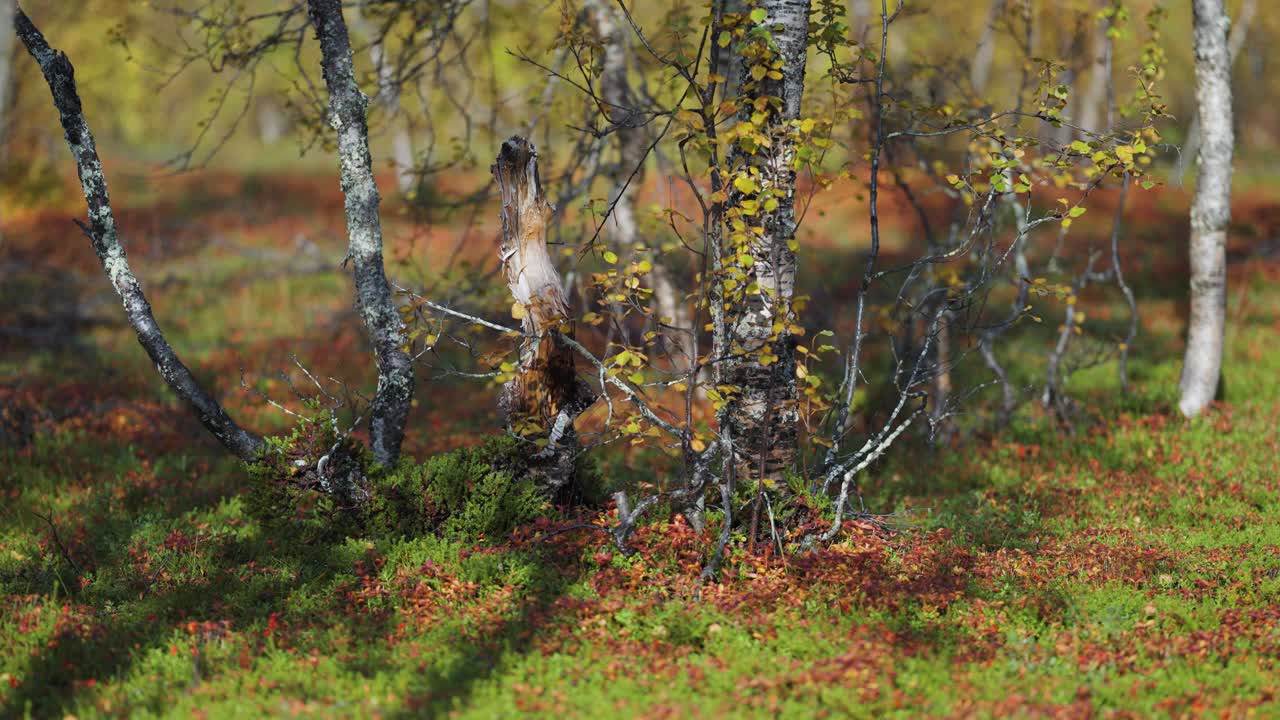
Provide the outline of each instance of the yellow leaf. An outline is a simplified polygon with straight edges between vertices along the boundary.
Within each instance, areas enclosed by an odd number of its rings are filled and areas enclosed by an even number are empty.
[[[521,303],[517,301],[511,305],[511,316],[515,319],[521,320],[525,318],[527,314],[527,308]]]

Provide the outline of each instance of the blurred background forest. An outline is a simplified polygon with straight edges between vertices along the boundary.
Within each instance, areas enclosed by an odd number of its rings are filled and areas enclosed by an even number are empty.
[[[189,17],[165,10],[176,3],[87,0],[82,3],[29,3],[28,11],[40,15],[43,27],[77,63],[79,83],[107,157],[136,171],[178,161],[202,167],[254,171],[334,166],[322,148],[303,154],[315,138],[296,130],[315,119],[297,95],[298,85],[317,81],[318,48],[305,42],[299,59],[283,49],[252,73],[239,73],[233,63],[216,69],[202,55],[201,36]],[[549,150],[561,149],[577,135],[560,120],[577,112],[582,98],[563,83],[548,83],[547,71],[517,57],[523,55],[547,67],[557,67],[557,39],[565,9],[562,3],[488,0],[461,17],[458,37],[439,50],[445,62],[402,95],[403,114],[419,143],[432,143],[418,151],[429,167],[448,165],[461,155],[483,174],[502,139],[533,122]],[[1244,164],[1237,172],[1247,184],[1274,161],[1278,121],[1270,105],[1276,93],[1274,36],[1280,32],[1280,21],[1254,0],[1227,2],[1239,51],[1233,67],[1236,114]],[[36,67],[17,42],[10,44],[7,68],[10,107],[6,116],[7,190],[30,188],[33,194],[5,198],[14,209],[50,203],[50,192],[34,193],[53,175],[66,174],[61,136]],[[991,9],[981,3],[941,2],[907,9],[893,36],[893,61],[947,69],[968,67],[991,19]],[[1160,130],[1169,147],[1162,164],[1176,163],[1195,108],[1189,11],[1171,5],[1163,26],[1169,80],[1161,87],[1173,118]],[[1096,2],[1068,0],[1056,3],[1032,3],[1037,23],[1035,56],[1067,61],[1085,81],[1089,76]],[[1014,87],[1022,51],[1006,36],[993,41],[992,95]],[[375,96],[376,80],[367,47],[372,26],[353,21],[356,58]],[[637,20],[656,25],[690,7],[662,0],[636,12]],[[391,133],[375,109],[374,156],[386,167],[392,156]],[[850,27],[860,34],[874,21],[867,0],[848,0]],[[1127,3],[1132,17],[1141,18],[1155,2]],[[247,12],[272,9],[271,2],[235,4]],[[1115,77],[1126,75],[1128,65],[1117,62]],[[214,122],[205,124],[217,106],[225,106]]]

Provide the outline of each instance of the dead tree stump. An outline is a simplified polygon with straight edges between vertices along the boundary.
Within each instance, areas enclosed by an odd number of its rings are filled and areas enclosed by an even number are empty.
[[[505,385],[500,402],[509,429],[530,441],[530,463],[544,477],[538,478],[554,491],[561,491],[573,480],[580,446],[574,428],[574,420],[597,399],[590,386],[577,375],[575,351],[563,338],[573,338],[574,330],[564,286],[547,247],[547,225],[553,209],[544,196],[540,182],[535,147],[524,138],[515,136],[504,142],[492,170],[502,198],[502,238],[500,254],[513,299],[513,314],[521,318],[524,335],[521,348],[521,361],[513,379]]]

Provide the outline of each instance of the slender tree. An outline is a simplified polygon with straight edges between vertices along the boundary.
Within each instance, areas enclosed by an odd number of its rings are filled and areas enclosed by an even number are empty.
[[[730,407],[732,434],[751,477],[776,477],[793,463],[797,449],[798,419],[793,302],[796,275],[795,148],[791,123],[799,118],[804,85],[810,9],[810,0],[763,0],[748,16],[755,27],[768,33],[766,41],[747,46],[743,56],[743,85],[738,101],[744,109],[743,119],[769,138],[769,143],[739,142],[728,161],[734,176],[735,208],[745,228],[732,234],[731,247],[746,279],[745,291],[729,310],[731,345],[725,375],[727,384],[736,388]],[[751,212],[749,194],[761,203],[759,215]]]
[[[106,179],[93,136],[85,119],[74,77],[74,68],[66,55],[52,48],[23,11],[17,8],[13,25],[18,37],[38,64],[47,82],[64,131],[69,150],[75,160],[88,211],[88,224],[78,223],[89,239],[140,343],[168,385],[191,409],[209,431],[233,454],[246,461],[254,460],[263,447],[262,439],[238,426],[223,409],[216,399],[201,386],[164,337],[141,285],[132,271],[118,234],[109,196]]]
[[[321,45],[323,73],[330,97],[329,119],[338,136],[341,184],[345,197],[349,244],[348,255],[354,267],[357,306],[372,342],[379,372],[377,390],[372,402],[370,432],[373,453],[378,462],[389,465],[397,459],[403,439],[414,387],[413,363],[405,348],[407,341],[404,325],[397,311],[385,273],[379,208],[380,196],[374,179],[368,141],[367,112],[368,100],[356,82],[351,46],[340,0],[308,0],[310,16]]]
[[[368,52],[378,80],[378,90],[377,101],[384,111],[392,138],[392,157],[399,191],[406,194],[414,190],[417,181],[412,131],[407,115],[403,113],[400,100],[401,87],[395,76],[396,68],[393,61],[389,59],[386,43],[387,33],[375,27],[361,12],[356,12],[353,25],[363,35],[370,38]]]
[[[601,106],[618,152],[618,161],[607,174],[611,182],[609,227],[616,247],[628,254],[643,244],[636,208],[636,196],[644,184],[652,139],[646,128],[639,95],[632,86],[628,76],[628,59],[635,51],[634,33],[628,23],[626,13],[612,0],[587,0],[584,5],[602,51],[599,86]],[[654,294],[657,319],[673,362],[680,367],[696,366],[691,337],[693,322],[680,285],[663,258],[657,258],[649,278]]]
[[[986,90],[995,53],[995,41],[997,23],[1001,14],[1005,9],[1006,0],[991,0],[986,19],[970,68],[970,83],[976,95],[982,96]]]
[[[1189,329],[1185,359],[1180,383],[1181,397],[1179,408],[1188,417],[1195,417],[1214,399],[1220,380],[1225,330],[1226,278],[1226,232],[1230,217],[1230,195],[1234,137],[1228,35],[1230,23],[1222,0],[1193,0],[1193,36],[1198,113],[1202,142],[1199,152],[1198,182],[1191,210],[1190,263],[1191,267]]]
[[[16,8],[15,0],[0,0],[0,33],[0,160],[5,159],[6,149],[8,107],[9,103],[8,92],[10,87],[12,46],[14,35],[6,30],[12,26]]]
[[[1111,25],[1109,17],[1103,16],[1094,16],[1089,18],[1092,25],[1091,38],[1088,43],[1088,65],[1083,90],[1078,98],[1073,98],[1073,102],[1079,108],[1074,117],[1075,123],[1082,129],[1082,138],[1089,139],[1088,133],[1098,133],[1109,132],[1110,128],[1104,127],[1103,119],[1108,110],[1107,95],[1111,82],[1112,61],[1110,56],[1112,45],[1108,36]],[[1110,3],[1099,3],[1104,8]]]

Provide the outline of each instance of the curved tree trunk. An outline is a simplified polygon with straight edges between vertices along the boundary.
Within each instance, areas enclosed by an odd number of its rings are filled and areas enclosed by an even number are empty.
[[[1225,331],[1226,281],[1225,247],[1227,226],[1230,218],[1230,196],[1234,139],[1228,32],[1230,23],[1222,0],[1193,0],[1193,35],[1198,113],[1203,141],[1199,152],[1199,176],[1191,211],[1190,260],[1191,264],[1189,329],[1185,359],[1180,383],[1181,397],[1178,408],[1188,417],[1196,416],[1214,399],[1220,379]]]
[[[157,323],[141,286],[131,269],[117,232],[106,181],[93,136],[84,117],[74,78],[74,68],[66,55],[50,47],[40,32],[20,9],[15,14],[13,26],[17,35],[37,62],[50,88],[54,104],[58,111],[68,146],[75,161],[88,209],[88,226],[81,224],[122,304],[139,342],[171,389],[187,403],[203,424],[229,451],[246,462],[255,461],[264,445],[261,438],[240,428],[227,414],[217,401],[202,388],[168,343]]]
[[[323,75],[330,94],[329,120],[338,135],[341,186],[344,194],[349,243],[349,257],[353,264],[357,306],[372,342],[379,372],[377,390],[372,403],[370,431],[372,449],[376,460],[383,465],[392,465],[398,459],[414,388],[414,369],[406,347],[407,340],[404,325],[397,311],[385,273],[379,209],[380,195],[373,176],[366,114],[368,101],[355,80],[351,46],[340,0],[308,0],[310,15],[321,45]]]
[[[763,233],[752,233],[746,242],[751,264],[743,267],[748,292],[731,308],[729,321],[732,344],[724,373],[726,382],[739,390],[730,403],[731,428],[749,477],[777,479],[796,459],[799,423],[795,363],[795,338],[788,329],[795,321],[792,303],[795,288],[796,256],[794,141],[790,124],[800,116],[805,70],[810,1],[806,0],[763,0],[756,5],[767,14],[763,24],[769,27],[781,68],[781,79],[751,79],[748,67],[744,67],[741,103],[748,107],[756,99],[775,97],[781,100],[762,128],[772,139],[772,146],[747,153],[738,144],[728,160],[735,175],[756,170],[760,189],[772,192],[778,206],[749,219],[763,226]],[[741,209],[742,196],[730,198]]]

